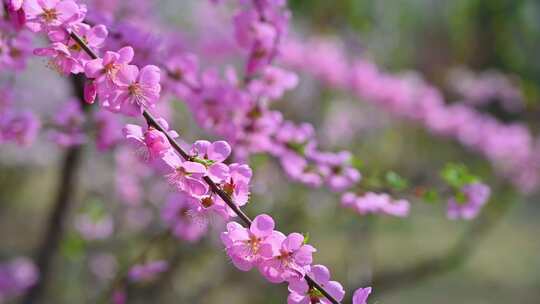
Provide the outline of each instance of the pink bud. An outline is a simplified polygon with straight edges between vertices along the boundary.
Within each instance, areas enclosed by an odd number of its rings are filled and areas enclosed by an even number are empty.
[[[93,104],[96,98],[97,91],[97,87],[94,81],[89,81],[85,83],[84,90],[84,100],[89,104]]]

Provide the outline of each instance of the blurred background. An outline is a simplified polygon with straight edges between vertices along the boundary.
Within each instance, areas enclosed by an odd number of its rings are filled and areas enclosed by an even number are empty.
[[[323,189],[314,190],[288,180],[274,159],[261,155],[249,159],[255,173],[251,201],[246,212],[273,214],[282,230],[309,233],[311,243],[319,249],[314,260],[331,268],[333,278],[342,282],[348,292],[362,286],[373,285],[374,291],[369,303],[490,303],[540,303],[540,210],[538,190],[524,195],[494,171],[489,161],[448,138],[433,136],[416,123],[399,119],[345,92],[326,87],[309,75],[299,72],[300,86],[275,105],[291,120],[313,122],[322,146],[331,149],[347,148],[362,159],[365,176],[386,170],[392,170],[413,180],[431,180],[446,162],[463,162],[493,188],[491,199],[478,218],[472,221],[451,221],[446,218],[445,201],[428,203],[411,198],[411,216],[401,219],[382,216],[361,216],[339,207],[339,197]],[[442,91],[446,100],[458,100],[460,82],[467,77],[504,77],[518,93],[517,106],[505,106],[505,100],[491,99],[474,107],[502,121],[524,123],[535,137],[539,132],[540,105],[540,2],[535,0],[424,0],[380,1],[348,0],[289,0],[293,15],[292,32],[307,37],[323,35],[341,41],[350,54],[362,54],[390,73],[413,70]],[[81,165],[73,181],[78,186],[66,222],[66,230],[47,285],[45,303],[93,303],[110,286],[116,272],[147,245],[149,239],[163,229],[157,217],[165,189],[149,185],[145,189],[144,204],[128,209],[119,200],[115,184],[115,156],[110,153],[100,153],[90,144],[82,146]],[[235,269],[227,259],[218,238],[222,226],[216,225],[200,242],[193,244],[167,238],[158,240],[147,253],[150,258],[169,260],[171,268],[164,275],[151,282],[131,285],[129,303],[284,303],[287,293],[285,285],[270,285],[255,271],[244,273]],[[29,148],[2,145],[0,156],[0,262],[21,255],[32,257],[41,240],[55,198],[66,184],[59,180],[63,151],[42,136]],[[69,82],[51,73],[39,58],[17,80],[22,102],[48,116],[66,99]],[[193,19],[197,1],[174,1],[152,1],[152,14],[159,14],[167,26],[179,28],[188,36],[197,34],[199,30]],[[175,127],[186,140],[212,137],[197,127],[185,105],[174,103]],[[343,120],[347,120],[342,134],[333,127]],[[81,225],[82,217],[99,224]]]

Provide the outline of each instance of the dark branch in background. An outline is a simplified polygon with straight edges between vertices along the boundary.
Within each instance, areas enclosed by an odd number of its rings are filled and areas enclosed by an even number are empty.
[[[463,265],[472,255],[475,249],[503,217],[513,203],[502,200],[494,201],[487,205],[480,217],[472,223],[470,228],[464,233],[454,246],[449,249],[447,253],[440,256],[428,259],[410,267],[404,269],[384,271],[379,273],[374,274],[373,285],[377,287],[377,293],[380,294],[413,285],[432,277],[443,275]]]
[[[40,277],[37,283],[31,288],[27,292],[24,296],[21,303],[25,304],[40,303],[46,287],[47,282],[51,275],[51,268],[60,243],[65,233],[65,223],[76,192],[77,180],[77,176],[81,165],[82,151],[82,146],[74,146],[66,149],[62,162],[62,166],[58,181],[55,201],[44,228],[44,235],[41,239],[41,243],[36,252],[36,264],[39,270]],[[82,76],[74,75],[70,77],[74,93],[80,100],[83,106],[84,112],[89,111],[83,100],[83,92],[84,80]]]
[[[209,186],[211,190],[224,200],[224,201],[235,213],[243,222],[248,227],[251,225],[252,221],[234,202],[228,194],[224,191],[208,177],[206,175],[203,179]],[[148,125],[153,127],[165,134],[172,147],[180,154],[180,156],[186,160],[192,160],[191,156],[181,148],[179,144],[167,133],[167,130],[162,127],[148,110],[144,109],[143,115],[146,120]],[[75,32],[71,32],[70,37],[93,59],[97,59],[98,55],[91,49],[86,44]],[[339,302],[335,299],[323,288],[309,276],[306,274],[305,279],[309,285],[320,291],[328,300],[334,304],[339,304]]]

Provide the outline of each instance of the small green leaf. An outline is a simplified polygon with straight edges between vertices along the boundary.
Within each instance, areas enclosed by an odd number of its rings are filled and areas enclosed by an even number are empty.
[[[309,240],[310,240],[310,236],[309,232],[305,232],[307,233],[303,233],[304,239],[303,244],[308,244]]]
[[[463,192],[461,191],[457,191],[454,197],[456,201],[458,204],[462,204],[466,203],[468,199],[467,195]]]
[[[215,163],[215,161],[198,157],[195,157],[194,156],[193,161],[201,164],[205,166],[206,167],[208,167]]]
[[[364,164],[362,160],[358,158],[353,156],[352,158],[351,156],[350,162],[352,167],[360,171],[362,171]]]
[[[470,173],[467,167],[463,164],[448,163],[442,170],[440,174],[442,179],[449,185],[455,189],[459,189],[465,185],[473,183],[479,181],[478,177]]]
[[[83,211],[84,213],[88,214],[88,215],[92,220],[97,221],[101,219],[106,213],[106,211],[101,201],[97,200],[91,200],[84,206]]]
[[[298,154],[303,156],[305,153],[305,151],[306,143],[288,142],[287,141],[286,145],[289,149],[297,153]]]
[[[434,189],[427,189],[422,195],[423,200],[427,202],[428,203],[435,203],[439,201],[439,193]]]
[[[85,247],[86,245],[84,240],[80,236],[75,233],[70,233],[62,243],[61,250],[62,254],[67,258],[73,260],[79,260],[83,255],[85,251]]]
[[[386,173],[385,178],[387,184],[393,189],[399,191],[405,190],[409,186],[407,180],[399,175],[395,172],[394,171],[390,171]]]

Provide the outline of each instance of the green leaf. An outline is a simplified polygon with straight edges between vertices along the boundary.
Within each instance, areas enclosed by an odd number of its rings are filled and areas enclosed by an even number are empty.
[[[457,191],[454,197],[457,203],[460,204],[464,204],[468,199],[467,195],[463,192],[461,191]]]
[[[433,189],[427,189],[422,195],[422,199],[428,203],[435,203],[439,201],[439,194],[437,190]]]
[[[194,156],[193,161],[201,164],[205,166],[206,167],[208,167],[215,163],[215,161],[207,159],[204,159],[199,157],[195,157]]]
[[[442,170],[440,174],[442,179],[449,185],[455,189],[459,189],[465,185],[473,183],[479,181],[478,177],[470,173],[467,167],[464,164],[448,163]]]
[[[286,144],[287,148],[288,148],[293,151],[302,156],[305,154],[305,150],[307,143],[288,142]]]
[[[405,190],[409,185],[407,180],[399,175],[395,172],[394,171],[390,171],[386,173],[385,178],[387,184],[393,189],[399,191]]]
[[[104,207],[102,202],[98,200],[91,200],[86,203],[86,204],[83,209],[83,212],[87,214],[92,220],[97,221],[104,217],[106,213],[106,211]]]
[[[75,233],[70,233],[62,243],[61,250],[62,254],[67,258],[73,260],[79,260],[84,254],[86,245],[84,240],[80,236]]]
[[[304,239],[303,244],[308,244],[309,240],[310,240],[310,236],[309,232],[305,232],[307,233],[303,233]]]
[[[356,169],[360,171],[363,171],[364,164],[362,160],[358,158],[353,156],[350,161],[351,162],[351,166]]]

